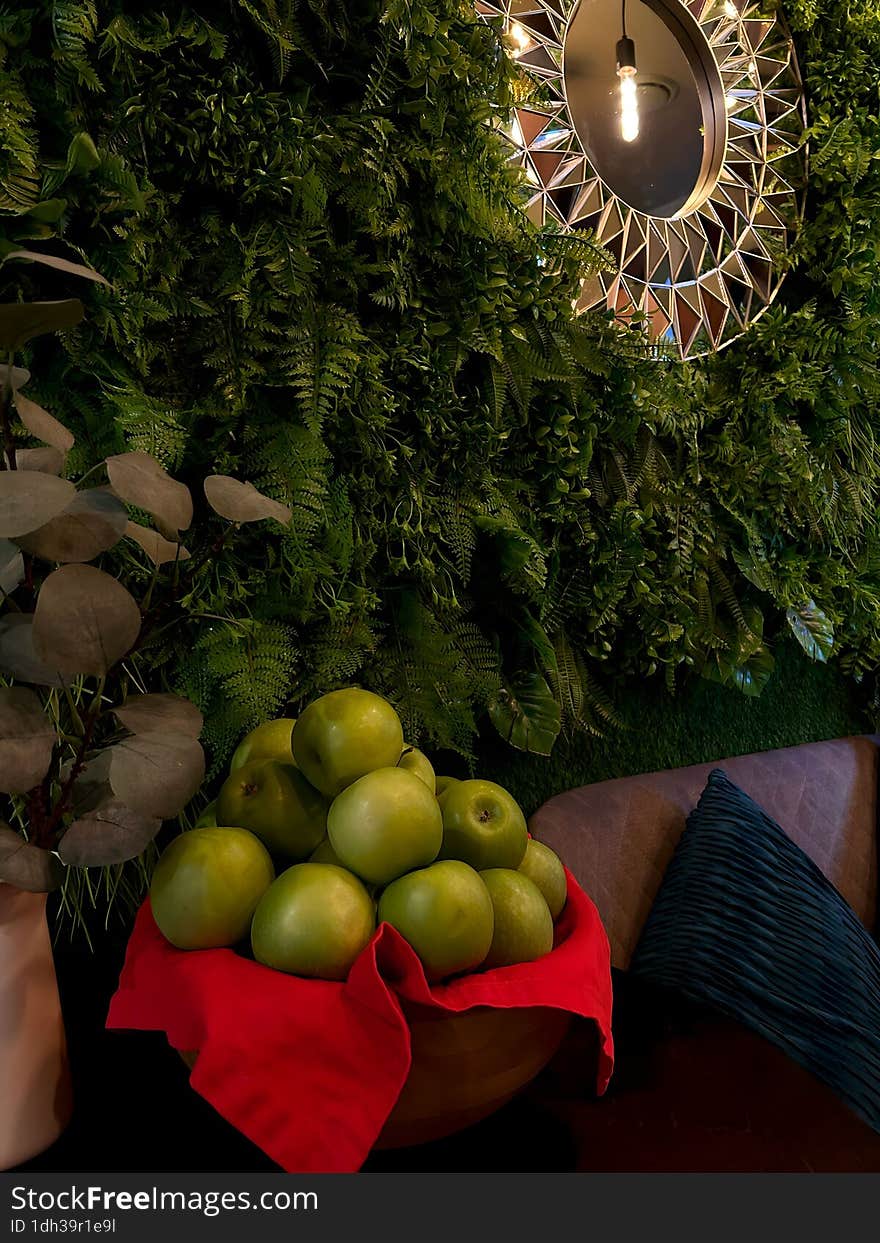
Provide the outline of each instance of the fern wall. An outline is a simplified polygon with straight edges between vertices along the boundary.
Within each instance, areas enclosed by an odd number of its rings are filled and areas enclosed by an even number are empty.
[[[114,283],[91,294],[88,324],[51,349],[41,395],[62,416],[80,421],[79,452],[96,458],[124,444],[147,449],[194,483],[209,468],[245,476],[294,506],[294,525],[225,545],[168,605],[170,620],[150,654],[155,680],[186,687],[205,707],[217,762],[244,728],[320,690],[358,679],[397,702],[411,737],[467,752],[484,713],[515,743],[547,752],[561,728],[599,728],[632,679],[694,672],[757,693],[770,674],[777,633],[789,626],[812,658],[836,657],[855,674],[874,669],[880,644],[876,339],[880,336],[880,138],[874,68],[880,60],[880,5],[793,0],[785,7],[799,43],[810,98],[812,170],[808,217],[781,300],[742,341],[708,364],[658,366],[645,358],[639,339],[596,314],[574,321],[569,308],[578,272],[603,260],[590,244],[536,231],[522,216],[501,146],[485,124],[527,89],[466,0],[203,0],[183,6],[119,0],[34,0],[25,11],[0,6],[0,224],[3,241],[79,251]]]

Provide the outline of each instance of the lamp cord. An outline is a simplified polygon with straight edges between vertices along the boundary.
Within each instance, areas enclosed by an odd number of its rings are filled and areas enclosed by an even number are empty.
[[[625,39],[627,37],[626,26],[626,0],[622,0],[621,10],[622,20],[622,34]]]

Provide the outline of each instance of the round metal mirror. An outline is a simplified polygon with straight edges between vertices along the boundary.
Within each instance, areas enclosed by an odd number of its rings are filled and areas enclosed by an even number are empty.
[[[530,188],[525,209],[536,224],[592,233],[612,257],[614,267],[582,282],[577,309],[609,308],[624,323],[642,324],[658,352],[688,358],[723,347],[744,331],[773,300],[785,267],[779,262],[801,220],[806,182],[805,111],[803,87],[791,38],[774,0],[628,0],[622,13],[622,0],[475,0],[477,11],[497,28],[509,53],[536,82],[535,96],[516,108],[506,135]],[[620,63],[624,17],[633,52]]]
[[[573,125],[592,164],[607,186],[632,208],[657,217],[670,218],[694,208],[714,190],[723,162],[726,137],[725,93],[718,67],[700,27],[677,0],[670,5],[661,0],[581,0],[569,23],[563,50],[564,86]],[[624,26],[633,42],[636,62],[635,91],[639,125],[636,139],[622,140],[620,90],[616,64],[616,46]]]

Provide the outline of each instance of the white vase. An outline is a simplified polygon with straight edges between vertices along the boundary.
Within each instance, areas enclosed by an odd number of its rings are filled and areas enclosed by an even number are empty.
[[[26,1161],[49,1146],[66,1127],[71,1111],[71,1089],[64,1028],[46,916],[46,895],[27,893],[0,881],[0,1171]]]

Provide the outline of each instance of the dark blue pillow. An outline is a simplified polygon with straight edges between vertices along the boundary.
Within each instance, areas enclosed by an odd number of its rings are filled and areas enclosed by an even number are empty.
[[[715,770],[688,822],[641,937],[631,968],[635,974],[718,1008],[764,1036],[827,1083],[876,1130],[880,1132],[880,950],[841,895],[803,851],[763,811],[720,770]]]

